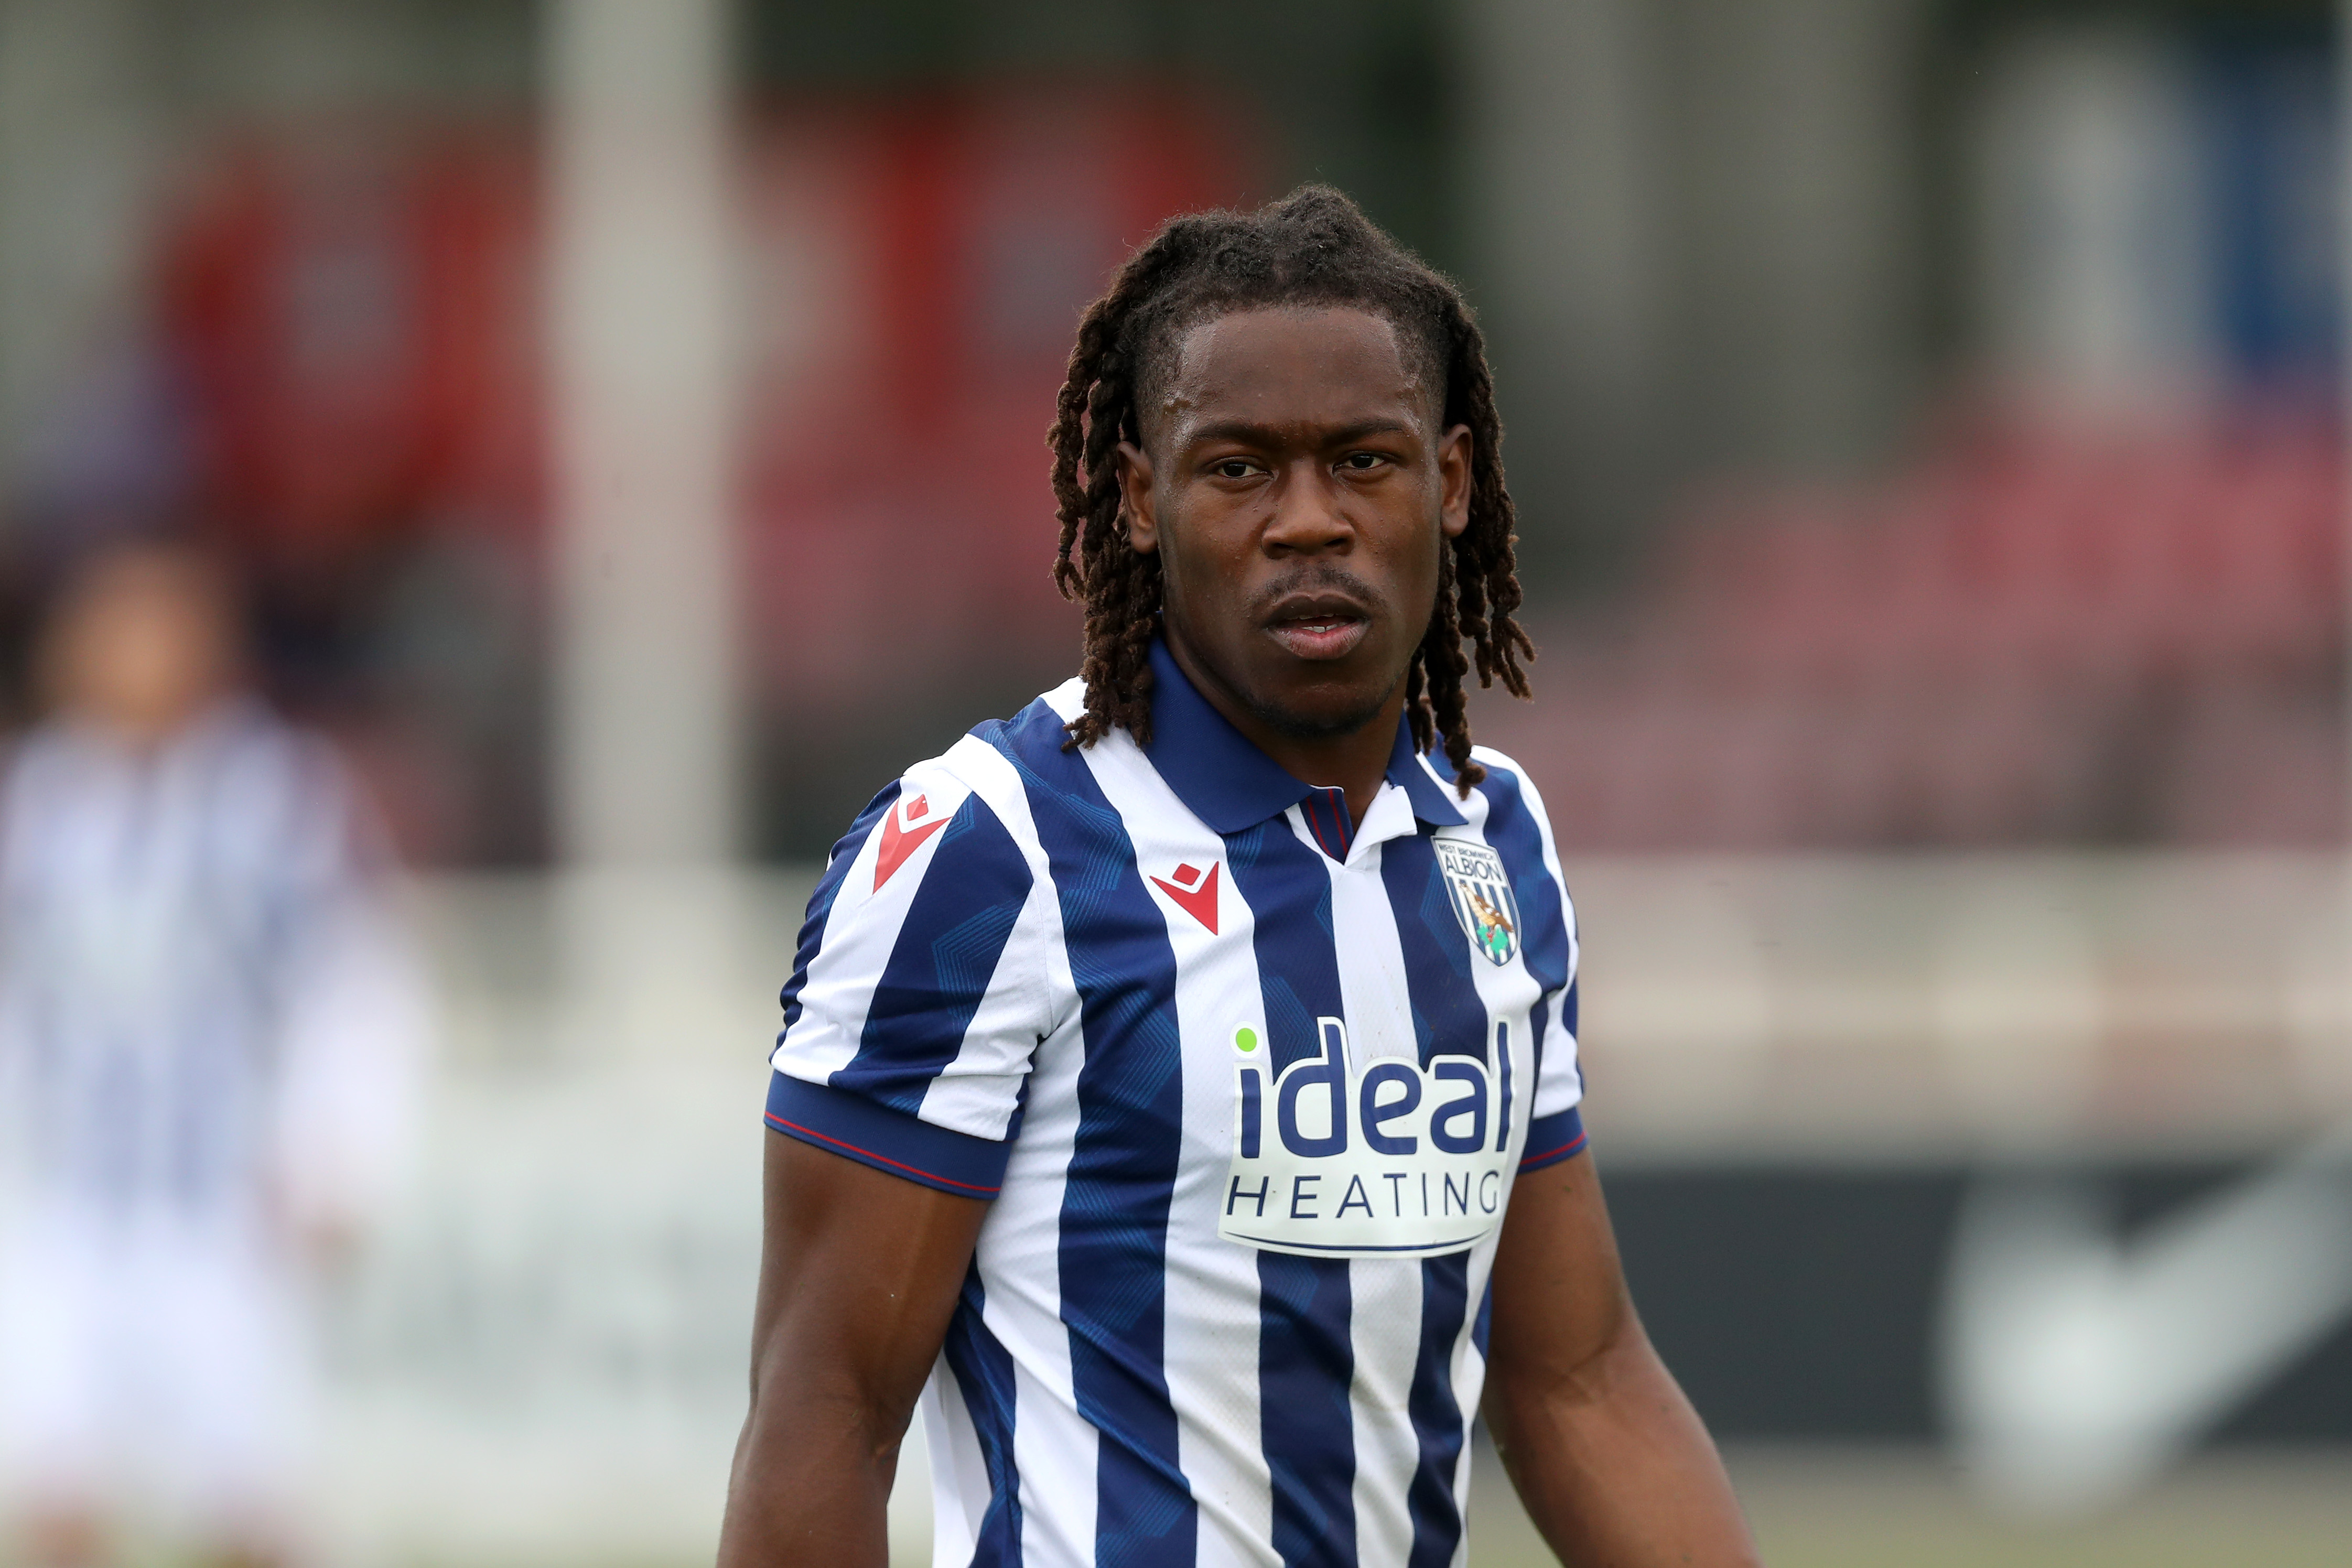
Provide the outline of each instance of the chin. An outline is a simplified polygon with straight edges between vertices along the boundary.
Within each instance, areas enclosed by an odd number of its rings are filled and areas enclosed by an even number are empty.
[[[1388,692],[1351,692],[1321,694],[1294,701],[1262,701],[1252,705],[1258,718],[1275,731],[1295,740],[1321,740],[1353,734],[1378,719],[1387,700]]]

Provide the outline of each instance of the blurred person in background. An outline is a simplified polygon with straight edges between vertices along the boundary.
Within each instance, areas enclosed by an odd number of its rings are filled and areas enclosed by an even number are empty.
[[[37,1568],[103,1562],[119,1524],[151,1520],[222,1564],[289,1561],[308,1396],[306,1277],[343,1251],[395,1171],[430,1017],[419,964],[385,894],[386,857],[369,811],[325,743],[276,718],[245,684],[239,601],[221,564],[190,544],[134,540],[98,549],[66,579],[36,653],[47,718],[23,741],[0,793],[0,1092],[16,1210],[0,1235],[0,1462],[19,1511],[21,1557]]]

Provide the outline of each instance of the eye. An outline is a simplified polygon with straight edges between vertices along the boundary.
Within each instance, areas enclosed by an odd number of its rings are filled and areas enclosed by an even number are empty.
[[[1383,455],[1370,452],[1355,452],[1343,458],[1342,463],[1345,467],[1357,472],[1367,472],[1386,464],[1388,460]]]
[[[1240,458],[1228,458],[1213,465],[1212,471],[1216,476],[1236,480],[1249,477],[1256,466],[1248,460]]]

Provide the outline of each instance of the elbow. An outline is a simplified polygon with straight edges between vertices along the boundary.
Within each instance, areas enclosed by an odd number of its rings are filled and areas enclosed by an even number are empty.
[[[1483,1407],[1500,1442],[1538,1412],[1558,1413],[1606,1406],[1631,1381],[1637,1381],[1655,1357],[1637,1316],[1627,1301],[1585,1343],[1570,1345],[1553,1343],[1534,1347],[1498,1343],[1489,1364]]]

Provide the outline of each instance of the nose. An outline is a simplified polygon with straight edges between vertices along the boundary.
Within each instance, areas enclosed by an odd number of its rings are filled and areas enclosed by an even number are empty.
[[[1345,515],[1339,491],[1322,464],[1311,458],[1286,465],[1273,498],[1273,511],[1261,536],[1264,549],[1270,554],[1344,553],[1353,543],[1354,527]]]

